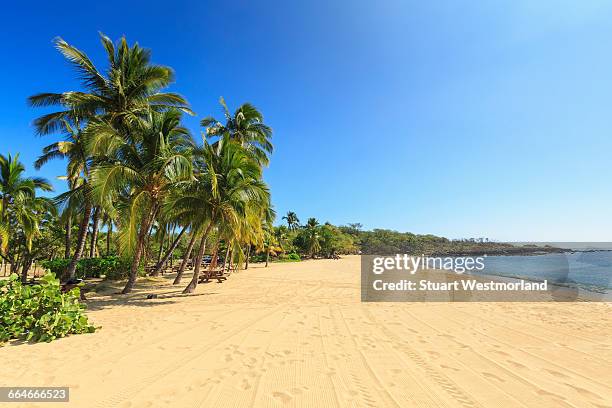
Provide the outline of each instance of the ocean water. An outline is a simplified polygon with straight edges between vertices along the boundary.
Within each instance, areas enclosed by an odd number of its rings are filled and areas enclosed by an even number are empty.
[[[485,267],[483,271],[472,271],[472,273],[527,279],[540,281],[547,280],[551,283],[564,286],[575,287],[598,293],[612,294],[612,251],[593,251],[591,252],[571,252],[559,254],[551,254],[520,256],[487,256],[484,261]]]

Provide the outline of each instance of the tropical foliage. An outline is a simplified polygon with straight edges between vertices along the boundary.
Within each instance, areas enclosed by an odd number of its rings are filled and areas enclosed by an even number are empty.
[[[248,260],[252,251],[272,251],[274,213],[262,170],[270,162],[272,130],[264,121],[262,113],[252,104],[246,102],[231,112],[224,99],[220,99],[223,117],[218,120],[211,116],[201,119],[203,137],[196,141],[183,123],[183,114],[194,115],[185,97],[167,90],[175,78],[172,68],[151,63],[151,51],[123,38],[116,42],[100,35],[106,61],[98,65],[83,51],[58,37],[54,45],[75,70],[80,86],[75,89],[35,94],[27,100],[32,107],[44,108],[48,111],[33,122],[38,136],[55,138],[42,152],[35,165],[38,170],[51,160],[64,159],[67,171],[61,177],[67,181],[67,191],[52,199],[37,197],[37,191],[50,191],[50,186],[45,180],[24,177],[25,168],[18,158],[0,156],[0,248],[3,261],[14,272],[21,269],[23,282],[27,281],[30,265],[37,261],[64,281],[87,277],[127,278],[123,293],[130,293],[146,266],[153,264],[151,274],[156,275],[168,264],[180,261],[177,285],[188,263],[196,264],[195,275],[184,291],[192,293],[198,282],[199,266],[206,253],[216,252],[229,268]],[[32,245],[44,238],[48,245]]]
[[[83,312],[84,307],[79,301],[79,289],[75,288],[65,294],[60,291],[60,284],[53,274],[49,273],[41,279],[40,284],[31,286],[23,285],[14,273],[8,279],[0,281],[0,344],[12,339],[22,339],[34,341],[50,341],[70,334],[94,332],[95,328],[89,324],[87,317]]]

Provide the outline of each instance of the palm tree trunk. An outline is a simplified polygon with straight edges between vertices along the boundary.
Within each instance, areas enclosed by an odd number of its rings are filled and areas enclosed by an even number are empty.
[[[137,239],[136,251],[131,265],[129,278],[121,294],[127,294],[131,292],[136,281],[140,264],[145,248],[145,242],[147,238],[157,210],[157,206],[153,204],[148,214],[143,221],[140,228]]]
[[[231,263],[230,254],[230,245],[231,244],[227,243],[227,248],[224,260],[224,268],[223,268],[225,271],[225,267]]]
[[[92,226],[92,233],[91,237],[89,257],[93,259],[96,255],[97,249],[97,243],[99,224],[100,212],[100,207],[96,207],[94,211]]]
[[[163,251],[165,243],[167,232],[167,227],[164,227],[160,241],[160,250],[159,250],[157,263],[159,263],[161,260],[163,255]]]
[[[152,276],[158,276],[160,271],[161,271],[161,262],[164,252],[163,253],[164,249],[165,240],[167,232],[167,226],[164,226],[160,242],[160,246],[157,260],[154,271],[149,275]]]
[[[66,259],[70,258],[71,248],[71,235],[72,221],[72,217],[68,216],[65,227],[65,254],[64,258]]]
[[[180,283],[185,269],[188,262],[191,256],[191,253],[193,249],[196,240],[196,236],[195,232],[193,232],[192,237],[188,245],[188,247],[182,261],[178,272],[173,284],[176,285]]]
[[[154,270],[151,274],[151,276],[158,276],[163,266],[168,260],[178,245],[182,236],[185,232],[188,226],[182,227],[182,229],[165,254],[158,262]],[[161,251],[160,254],[161,256]]]
[[[183,291],[182,293],[193,293],[198,284],[200,268],[201,268],[201,264],[206,244],[206,236],[202,236],[200,243],[200,247],[196,258],[196,262],[192,279],[188,285]]]
[[[265,267],[268,267],[269,261],[270,250],[270,246],[268,245],[266,252],[266,256]]]
[[[210,231],[212,227],[212,222],[210,222],[205,231],[201,239],[200,243],[200,247],[196,258],[196,262],[192,279],[188,285],[183,291],[183,293],[193,293],[198,285],[199,275],[201,264],[205,249],[206,244],[206,240]]]
[[[84,250],[88,227],[91,214],[92,206],[88,199],[85,205],[83,216],[79,228],[79,234],[77,242],[77,246],[73,257],[69,265],[64,274],[64,279],[69,280],[74,279],[76,274],[76,269],[78,261],[80,260]]]
[[[110,256],[110,252],[111,240],[113,224],[113,223],[109,216],[107,235],[106,238],[106,255],[107,257]]]
[[[209,266],[208,271],[211,271],[217,267],[218,259],[218,251],[220,242],[218,239],[215,245],[211,258],[211,262]]]
[[[249,242],[247,249],[246,259],[245,264],[245,268],[243,269],[247,270],[249,265],[249,261],[251,249],[251,245]]]
[[[6,213],[8,205],[8,195],[6,194],[4,194],[2,200],[2,216],[0,219],[1,220],[5,220],[6,218]]]

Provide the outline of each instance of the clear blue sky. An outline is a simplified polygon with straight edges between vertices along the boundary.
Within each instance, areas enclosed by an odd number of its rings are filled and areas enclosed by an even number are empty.
[[[153,50],[153,61],[174,67],[177,80],[172,89],[186,96],[199,116],[220,113],[216,100],[223,95],[232,107],[247,100],[260,108],[273,129],[276,150],[266,174],[279,216],[293,209],[304,222],[310,216],[337,224],[360,221],[367,228],[379,227],[456,237],[488,237],[501,240],[612,240],[612,183],[609,179],[612,149],[612,3],[604,1],[364,1],[231,1],[107,2],[41,2],[36,5],[10,2],[3,7],[2,92],[0,126],[0,152],[20,152],[32,175],[32,162],[53,137],[35,138],[30,122],[43,111],[26,107],[26,97],[37,92],[73,90],[79,88],[72,71],[50,42],[57,35],[86,51],[101,66],[103,62],[97,31],[102,31],[114,39],[122,35]],[[52,179],[63,173],[64,163],[55,161],[38,173]],[[189,119],[186,123],[197,133],[197,119]],[[64,188],[63,181],[53,180],[59,191]]]

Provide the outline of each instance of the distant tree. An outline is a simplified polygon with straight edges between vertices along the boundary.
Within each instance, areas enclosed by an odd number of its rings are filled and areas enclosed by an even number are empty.
[[[286,215],[281,218],[284,220],[286,220],[289,230],[292,231],[298,228],[299,226],[299,220],[296,213],[291,211],[288,211]]]
[[[321,236],[319,230],[319,222],[314,218],[309,218],[307,223],[305,227],[307,234],[307,240],[308,250],[311,258],[314,258],[321,248],[320,243]]]

